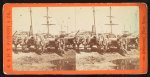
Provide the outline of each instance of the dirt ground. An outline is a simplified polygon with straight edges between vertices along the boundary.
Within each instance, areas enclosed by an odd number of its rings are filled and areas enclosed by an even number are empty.
[[[139,67],[138,68],[139,64],[139,51],[137,50],[133,50],[129,51],[125,54],[123,55],[119,53],[113,52],[111,52],[100,54],[97,52],[88,52],[90,53],[84,52],[79,53],[81,54],[76,54],[76,70],[110,70],[123,69],[121,70],[128,69],[138,69]],[[135,68],[130,68],[130,67],[134,67]]]
[[[29,70],[27,71],[34,70],[34,71],[41,70],[39,71],[44,70],[104,70],[127,69],[138,69],[139,57],[139,51],[137,50],[133,50],[129,51],[125,54],[123,55],[119,53],[115,52],[100,53],[98,52],[88,52],[82,51],[79,53],[78,53],[73,50],[68,50],[70,51],[65,51],[65,53],[60,55],[61,54],[55,53],[46,53],[38,54],[34,52],[30,52],[26,53],[22,52],[14,53],[13,51],[13,70]],[[129,65],[132,67],[137,66],[134,68],[130,68]],[[123,61],[126,60],[128,61]],[[117,61],[118,60],[120,61]],[[125,66],[122,66],[123,65]]]
[[[56,53],[46,53],[38,54],[34,52],[25,53],[23,52],[13,53],[13,69],[16,70],[32,70],[30,71],[35,70],[35,71],[38,70],[59,70],[62,68],[58,66],[61,66],[63,62],[64,66],[66,63],[66,65],[70,62],[74,63],[75,65],[75,53],[72,51],[68,51],[61,55]],[[70,69],[74,68],[76,67],[73,67]],[[62,67],[64,67],[63,65]]]

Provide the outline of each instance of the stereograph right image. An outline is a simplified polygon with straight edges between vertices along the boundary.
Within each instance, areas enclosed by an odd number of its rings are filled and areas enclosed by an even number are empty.
[[[54,70],[58,70],[56,71],[63,70],[136,70],[140,69],[140,61],[139,38],[139,6],[84,6],[73,7],[75,6],[69,7],[54,7],[48,6],[50,7],[12,7],[12,34],[13,40],[12,46],[13,50],[12,55],[12,65],[13,70],[22,71],[33,71]]]

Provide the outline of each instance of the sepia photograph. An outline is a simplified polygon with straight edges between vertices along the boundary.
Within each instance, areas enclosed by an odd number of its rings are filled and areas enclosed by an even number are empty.
[[[75,71],[82,70],[140,70],[140,58],[139,37],[139,33],[140,35],[139,28],[140,24],[139,15],[139,6],[74,6],[68,7],[64,6],[62,7],[56,6],[52,6],[54,7],[48,6],[50,7],[13,7],[12,10],[12,50],[13,48],[12,55],[12,69],[18,71],[58,71],[71,70]]]

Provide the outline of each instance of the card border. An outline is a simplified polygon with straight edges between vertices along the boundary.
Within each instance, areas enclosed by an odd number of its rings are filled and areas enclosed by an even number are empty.
[[[11,75],[16,74],[14,75],[29,74],[146,74],[148,69],[147,67],[148,63],[148,55],[147,49],[148,51],[147,45],[148,47],[147,34],[148,24],[147,20],[148,16],[147,9],[147,5],[144,3],[5,3],[3,7],[3,68],[4,74],[8,74]],[[47,6],[52,7],[72,7],[77,6],[75,7],[88,6],[139,6],[139,28],[140,34],[139,40],[140,46],[140,69],[138,70],[95,70],[79,71],[80,70],[74,71],[16,71],[12,69],[12,8],[15,7],[49,7]]]

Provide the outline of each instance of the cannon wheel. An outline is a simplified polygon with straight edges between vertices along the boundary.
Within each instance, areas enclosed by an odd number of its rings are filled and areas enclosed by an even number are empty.
[[[108,47],[107,40],[104,40],[103,43],[105,53],[108,49]]]

